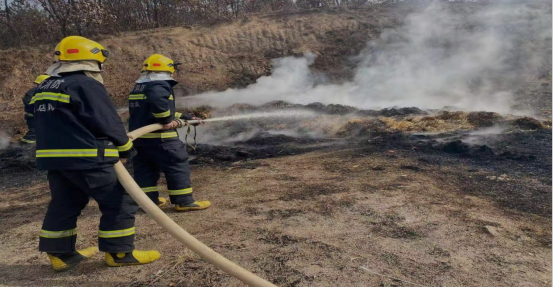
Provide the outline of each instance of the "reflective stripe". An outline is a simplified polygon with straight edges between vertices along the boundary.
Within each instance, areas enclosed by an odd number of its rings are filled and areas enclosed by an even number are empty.
[[[156,192],[158,191],[158,187],[156,186],[152,186],[154,187],[143,187],[141,188],[145,193],[150,192]]]
[[[155,116],[154,117],[158,118],[162,118],[170,116],[170,112],[169,110],[161,113],[151,113]]]
[[[127,151],[131,149],[133,145],[131,140],[129,138],[129,140],[126,144],[121,146],[117,146],[118,151],[123,151],[121,152]]]
[[[29,140],[24,138],[21,139],[22,142],[30,143],[34,143],[37,141],[33,140]]]
[[[129,96],[129,100],[143,100],[147,99],[146,95],[144,94],[130,94]],[[172,94],[169,96],[169,100],[174,100],[174,98]]]
[[[70,102],[70,95],[59,93],[41,92],[43,93],[38,93],[34,95],[30,103],[31,104],[35,103],[36,101],[45,100],[50,100],[68,103]]]
[[[130,95],[129,96],[129,100],[145,100],[146,98],[147,97],[143,94],[132,94]]]
[[[180,118],[182,115],[182,113],[178,112],[175,113],[175,118],[177,119],[181,119]]]
[[[40,233],[40,237],[47,238],[62,238],[72,236],[77,234],[77,230],[75,227],[74,229],[59,231],[55,231],[41,230]]]
[[[98,149],[49,149],[47,150],[37,150],[36,153],[36,157],[96,157],[98,153]]]
[[[180,195],[189,194],[193,192],[192,188],[191,187],[189,188],[177,190],[168,190],[169,195]]]
[[[119,153],[118,150],[114,149],[106,149],[104,155],[106,157],[119,157]]]
[[[176,132],[167,132],[163,133],[148,133],[144,135],[139,137],[140,138],[154,138],[158,139],[163,138],[171,138],[178,137],[178,133]]]
[[[34,114],[30,113],[25,113],[25,116],[32,117],[34,117]]]
[[[135,234],[135,227],[131,227],[131,228],[121,230],[105,231],[99,230],[98,235],[98,237],[103,238],[111,238],[129,236]]]

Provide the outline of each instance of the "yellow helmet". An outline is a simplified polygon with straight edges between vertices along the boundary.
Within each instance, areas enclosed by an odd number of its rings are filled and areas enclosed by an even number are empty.
[[[173,73],[176,71],[176,67],[181,64],[174,61],[162,55],[158,54],[153,54],[146,59],[143,63],[141,71],[145,71],[164,72],[162,71]]]
[[[78,36],[68,36],[60,41],[55,50],[55,61],[77,61],[92,60],[101,63],[105,61],[109,54],[109,51],[105,50],[103,46],[96,42],[86,38]]]
[[[44,75],[39,75],[34,81],[34,83],[39,84],[50,77],[51,76],[47,75],[43,74]]]

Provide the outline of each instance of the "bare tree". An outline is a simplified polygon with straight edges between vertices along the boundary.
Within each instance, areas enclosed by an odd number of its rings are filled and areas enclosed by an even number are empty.
[[[5,0],[0,3],[0,47],[14,47],[24,44],[45,43],[54,42],[65,36],[74,35],[91,36],[164,27],[190,25],[215,22],[235,18],[239,18],[251,13],[278,11],[289,9],[302,8],[311,9],[345,5],[352,6],[361,6],[372,2],[368,0],[116,0]]]

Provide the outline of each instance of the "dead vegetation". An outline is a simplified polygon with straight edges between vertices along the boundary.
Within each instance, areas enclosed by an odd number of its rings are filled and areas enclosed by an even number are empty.
[[[338,80],[347,77],[343,67],[349,57],[358,54],[364,47],[367,40],[377,35],[381,29],[397,24],[409,8],[388,9],[384,7],[353,10],[342,9],[334,10],[318,10],[299,13],[286,13],[252,16],[242,21],[233,21],[214,26],[202,26],[170,28],[132,32],[117,36],[109,36],[99,41],[112,53],[106,64],[103,76],[107,90],[117,106],[126,106],[126,99],[134,81],[140,76],[139,68],[144,59],[154,52],[163,54],[184,63],[177,78],[181,83],[175,91],[177,97],[212,90],[219,90],[251,84],[259,77],[266,74],[270,71],[272,59],[290,55],[297,55],[310,51],[318,55],[313,68],[324,72],[329,79]],[[32,80],[52,63],[52,45],[44,45],[0,51],[0,58],[5,64],[6,68],[0,74],[0,101],[2,105],[0,117],[0,128],[13,135],[19,134],[18,128],[23,126],[23,113],[21,107],[21,99],[25,92],[32,87]],[[349,45],[335,44],[341,41],[348,41]],[[373,15],[379,14],[378,21]]]

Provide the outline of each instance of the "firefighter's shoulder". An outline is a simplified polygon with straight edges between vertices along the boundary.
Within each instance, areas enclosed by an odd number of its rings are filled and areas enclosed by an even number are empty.
[[[168,90],[171,89],[171,85],[166,81],[152,81],[147,83],[146,84],[146,89],[152,89],[163,88]]]
[[[83,73],[76,73],[71,75],[70,80],[77,84],[91,86],[97,86],[103,88],[104,88],[103,84],[97,80],[91,77],[90,77]]]
[[[144,89],[145,94],[149,95],[150,96],[163,96],[169,94],[171,94],[171,89],[172,91],[171,85],[165,81],[153,81],[148,83]]]

